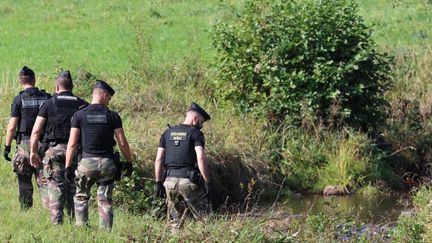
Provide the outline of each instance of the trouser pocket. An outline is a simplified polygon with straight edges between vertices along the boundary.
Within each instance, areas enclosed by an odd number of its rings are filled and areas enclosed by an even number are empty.
[[[29,164],[27,159],[24,155],[17,153],[14,158],[13,161],[13,171],[17,174],[19,175],[30,176],[32,175],[32,170],[30,164]]]

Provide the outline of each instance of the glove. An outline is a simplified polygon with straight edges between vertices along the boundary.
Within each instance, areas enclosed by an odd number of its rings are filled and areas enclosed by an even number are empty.
[[[72,167],[69,167],[65,168],[65,181],[69,184],[71,184],[74,180],[75,175],[74,173],[74,169]]]
[[[123,171],[125,171],[125,176],[129,176],[128,177],[132,175],[133,170],[133,166],[131,162],[127,162],[123,164]]]
[[[11,157],[10,159],[9,154],[11,150],[11,146],[6,146],[6,144],[4,148],[3,155],[4,159],[8,161],[11,161]]]
[[[116,162],[116,169],[115,180],[117,181],[121,180],[123,168],[123,163],[119,162]]]
[[[154,187],[155,191],[155,197],[161,198],[165,198],[166,196],[166,192],[162,182],[159,181],[158,183],[157,181]]]

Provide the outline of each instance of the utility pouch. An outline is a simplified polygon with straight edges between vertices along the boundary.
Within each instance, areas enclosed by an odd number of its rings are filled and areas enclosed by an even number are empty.
[[[19,133],[15,133],[14,138],[16,140],[16,144],[20,144],[20,143],[22,139],[22,135]]]
[[[44,153],[48,150],[49,146],[49,143],[45,142],[41,143],[41,145],[38,152],[40,153],[38,154],[43,154],[41,155],[46,154]]]
[[[79,144],[77,148],[77,160],[78,162],[82,160],[82,146]]]
[[[189,180],[193,183],[199,185],[203,184],[202,183],[202,177],[199,171],[200,170],[193,170],[188,172],[189,176]]]

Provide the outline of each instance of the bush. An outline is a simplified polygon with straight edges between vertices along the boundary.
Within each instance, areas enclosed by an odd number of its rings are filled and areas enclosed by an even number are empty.
[[[364,128],[374,127],[384,120],[387,104],[382,95],[389,88],[390,70],[390,59],[385,55],[377,52],[369,30],[362,18],[357,13],[357,5],[353,1],[343,0],[339,1],[325,0],[321,1],[309,0],[277,1],[264,1],[252,0],[247,3],[244,11],[237,13],[237,18],[231,23],[219,23],[215,25],[213,40],[218,50],[218,78],[215,82],[217,89],[216,95],[227,101],[231,101],[242,111],[252,111],[266,115],[274,121],[281,121],[287,119],[299,125],[305,115],[312,114],[317,118],[327,121],[332,118],[332,108],[337,107],[337,116],[352,126]]]

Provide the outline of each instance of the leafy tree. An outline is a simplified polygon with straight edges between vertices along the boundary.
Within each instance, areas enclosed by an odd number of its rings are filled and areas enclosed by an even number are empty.
[[[250,0],[244,10],[235,14],[234,20],[228,23],[219,22],[215,25],[213,39],[218,51],[218,58],[216,64],[218,68],[218,77],[216,81],[216,95],[224,100],[231,101],[243,112],[251,111],[263,114],[277,122],[286,121],[300,124],[305,117],[312,115],[316,119],[327,121],[336,118],[353,126],[368,129],[374,127],[382,122],[387,110],[387,103],[383,96],[390,84],[390,58],[377,52],[368,27],[358,13],[358,7],[354,1],[344,0],[284,0],[274,1]]]

